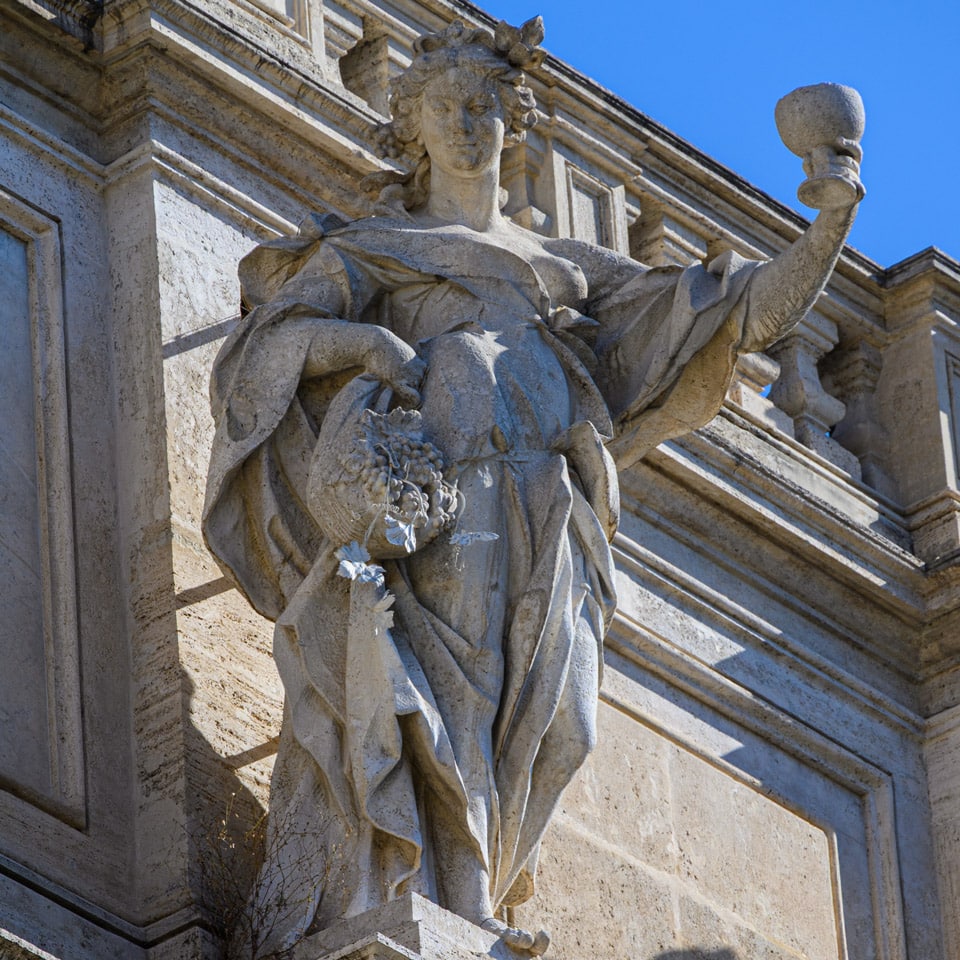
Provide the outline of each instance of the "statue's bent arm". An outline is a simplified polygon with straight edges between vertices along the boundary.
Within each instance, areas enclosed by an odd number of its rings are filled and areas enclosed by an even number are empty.
[[[394,390],[400,402],[415,407],[419,401],[418,387],[426,367],[411,347],[389,330],[379,325],[353,319],[353,315],[360,313],[372,294],[366,279],[348,271],[342,258],[321,238],[311,254],[302,261],[290,278],[271,288],[270,251],[266,247],[267,255],[255,251],[240,270],[245,282],[244,299],[250,307],[269,301],[270,323],[280,315],[284,321],[317,322],[303,358],[301,380],[312,380],[353,368],[360,368]]]
[[[353,367],[362,367],[365,371],[393,389],[401,402],[415,407],[419,400],[417,388],[425,372],[425,364],[411,347],[390,331],[380,325],[343,321],[321,323],[311,342],[304,364],[303,377],[309,379],[323,376]]]

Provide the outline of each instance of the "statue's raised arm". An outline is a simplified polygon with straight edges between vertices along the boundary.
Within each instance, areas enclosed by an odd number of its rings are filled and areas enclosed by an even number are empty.
[[[803,159],[807,179],[798,187],[800,201],[820,212],[815,221],[789,249],[759,269],[753,279],[743,351],[760,350],[781,337],[805,315],[823,289],[832,272],[865,192],[859,177],[862,149],[859,142],[864,130],[864,109],[857,91],[837,84],[821,84],[797,89],[777,103],[777,125],[785,144]]]
[[[764,350],[785,335],[803,318],[824,288],[834,268],[865,192],[859,178],[864,112],[857,91],[835,84],[822,84],[797,89],[778,102],[776,116],[785,145],[802,157],[807,178],[797,190],[802,202],[820,211],[816,219],[788,249],[767,262],[746,261],[729,251],[704,267],[650,270],[621,281],[623,271],[605,270],[618,281],[612,286],[600,282],[601,292],[591,305],[591,312],[605,322],[598,344],[600,368],[597,378],[613,413],[616,435],[609,447],[621,467],[630,465],[656,444],[700,427],[718,413],[739,354]]]

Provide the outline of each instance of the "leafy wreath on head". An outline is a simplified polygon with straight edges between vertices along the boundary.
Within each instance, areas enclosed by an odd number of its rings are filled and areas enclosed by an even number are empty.
[[[427,201],[431,163],[420,130],[422,99],[427,85],[438,73],[460,65],[481,70],[497,82],[505,121],[505,144],[517,144],[524,140],[527,132],[536,122],[536,103],[523,71],[539,66],[546,54],[539,46],[545,36],[542,18],[538,16],[516,28],[501,20],[493,33],[484,28],[469,29],[461,20],[455,20],[440,33],[421,36],[413,45],[414,57],[409,67],[391,82],[390,110],[393,119],[378,129],[376,139],[383,155],[413,169],[407,173],[392,170],[373,174],[365,178],[361,186],[390,212],[413,210]]]

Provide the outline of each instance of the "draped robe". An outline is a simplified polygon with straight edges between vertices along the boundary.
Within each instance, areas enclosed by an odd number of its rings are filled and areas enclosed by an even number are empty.
[[[604,632],[616,606],[610,543],[618,520],[616,459],[628,464],[661,440],[697,428],[718,411],[744,337],[753,263],[726,254],[706,267],[651,268],[577,240],[541,240],[537,258],[501,247],[466,227],[418,228],[408,221],[375,217],[328,229],[313,217],[298,237],[263,244],[240,264],[244,299],[251,311],[217,356],[210,390],[216,430],[204,518],[206,541],[224,569],[259,612],[276,622],[274,653],[285,691],[284,723],[271,792],[271,837],[257,897],[282,904],[271,946],[288,946],[307,931],[413,890],[444,902],[442,857],[452,834],[489,877],[494,906],[530,897],[539,842],[561,792],[592,747]],[[412,346],[427,363],[421,406],[425,433],[438,447],[462,497],[456,530],[484,537],[454,544],[446,534],[404,559],[386,561],[384,586],[339,578],[335,549],[312,518],[305,494],[312,453],[330,398],[361,370],[349,369],[310,381],[302,375],[311,344],[327,323],[380,323]]]

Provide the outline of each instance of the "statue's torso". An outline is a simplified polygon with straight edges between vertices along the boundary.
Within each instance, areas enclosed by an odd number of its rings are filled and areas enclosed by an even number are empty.
[[[581,309],[587,296],[587,282],[576,263],[547,251],[541,238],[513,226],[505,237],[492,237],[458,226],[398,231],[397,244],[407,243],[409,264],[422,271],[383,291],[366,316],[385,326],[414,347],[429,362],[422,392],[424,418],[435,438],[451,459],[470,458],[503,451],[542,451],[577,418],[577,393],[549,328],[549,315],[561,305]],[[490,438],[493,428],[499,428],[495,444]]]

